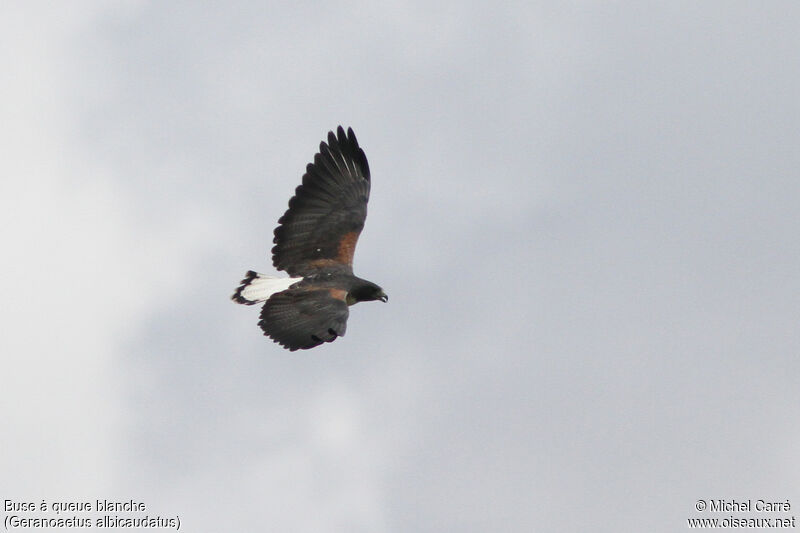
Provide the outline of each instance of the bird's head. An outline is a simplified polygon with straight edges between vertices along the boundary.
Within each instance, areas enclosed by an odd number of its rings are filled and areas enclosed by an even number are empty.
[[[378,293],[377,291],[375,300],[380,300],[385,303],[386,302],[388,302],[388,296],[383,290],[379,288]]]
[[[370,301],[379,300],[383,302],[388,302],[388,295],[384,292],[382,288],[376,285],[370,288],[370,290],[367,294],[367,297],[362,299]]]
[[[356,302],[365,301],[372,301],[379,300],[383,302],[388,302],[388,296],[379,285],[369,282],[365,282],[360,286],[351,291],[351,294]]]

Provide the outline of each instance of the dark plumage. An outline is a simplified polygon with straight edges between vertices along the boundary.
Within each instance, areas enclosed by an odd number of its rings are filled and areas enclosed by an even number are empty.
[[[308,165],[302,180],[274,232],[273,263],[276,269],[286,271],[292,278],[275,279],[249,271],[232,298],[235,302],[250,305],[265,301],[261,311],[259,325],[267,336],[290,350],[308,349],[345,335],[349,306],[361,301],[380,300],[387,301],[388,297],[378,285],[353,275],[352,264],[356,244],[365,222],[370,189],[370,173],[366,157],[351,128],[346,131],[339,125],[336,134],[329,132],[327,142],[322,142],[313,162]]]

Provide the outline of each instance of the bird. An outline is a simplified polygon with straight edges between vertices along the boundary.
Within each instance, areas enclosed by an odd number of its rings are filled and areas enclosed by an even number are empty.
[[[352,129],[338,126],[336,133],[329,131],[305,172],[274,232],[272,262],[276,270],[286,272],[289,277],[276,277],[248,271],[231,298],[236,303],[246,305],[263,304],[258,324],[266,336],[290,351],[313,348],[345,335],[350,306],[365,301],[388,301],[388,296],[379,285],[353,275],[353,258],[358,238],[364,226],[370,192],[370,171],[366,156]]]

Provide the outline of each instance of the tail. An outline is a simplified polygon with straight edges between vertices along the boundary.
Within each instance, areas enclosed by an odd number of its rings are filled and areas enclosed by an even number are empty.
[[[281,278],[266,276],[252,271],[248,271],[245,278],[241,281],[240,285],[231,297],[234,302],[245,305],[252,305],[264,302],[273,294],[286,290],[292,285],[302,280],[304,278]]]

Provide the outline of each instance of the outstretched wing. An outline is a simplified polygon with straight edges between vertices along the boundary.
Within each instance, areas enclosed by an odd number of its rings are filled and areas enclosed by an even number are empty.
[[[344,336],[346,329],[346,322],[349,314],[345,290],[322,288],[324,289],[300,287],[286,290],[272,295],[262,308],[259,324],[265,335],[292,351],[312,348],[326,342],[331,342],[339,336]]]
[[[336,135],[329,131],[327,143],[322,142],[313,162],[307,166],[306,173],[289,204],[289,208],[279,220],[279,226],[274,230],[273,265],[279,270],[285,270],[291,276],[305,276],[323,267],[344,266],[347,271],[352,272],[353,256],[357,240],[364,225],[370,189],[370,174],[365,154],[358,144],[353,130],[349,128],[346,134],[340,125]]]

